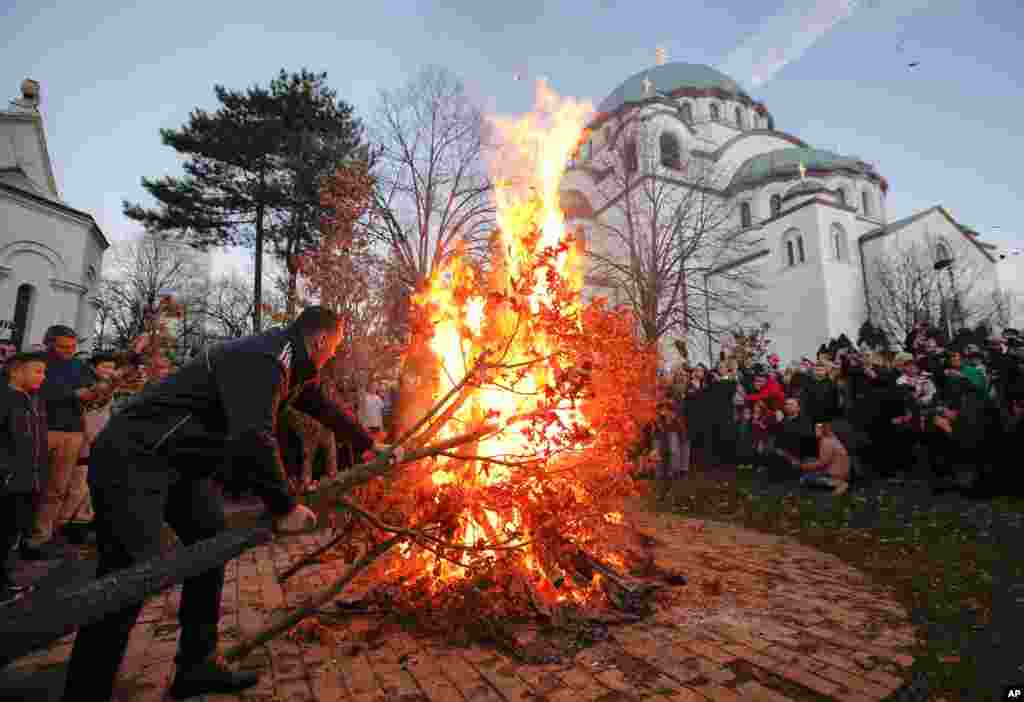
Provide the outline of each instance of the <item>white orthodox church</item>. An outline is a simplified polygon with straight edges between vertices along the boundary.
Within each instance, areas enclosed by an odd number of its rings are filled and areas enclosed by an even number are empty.
[[[772,348],[786,362],[813,355],[822,343],[844,333],[855,342],[859,328],[871,313],[872,260],[916,240],[934,249],[936,259],[968,257],[982,269],[982,284],[998,291],[995,247],[978,240],[976,232],[954,220],[947,209],[937,206],[897,221],[888,220],[886,180],[869,162],[814,147],[776,125],[768,107],[747,95],[734,80],[709,66],[676,62],[662,63],[626,79],[600,103],[586,142],[562,180],[562,204],[570,224],[584,230],[588,248],[612,246],[601,234],[624,209],[613,206],[628,194],[607,188],[616,167],[635,172],[629,187],[640,187],[645,179],[653,179],[684,192],[698,186],[729,211],[727,226],[750,244],[742,257],[717,257],[702,269],[700,286],[722,286],[723,273],[744,265],[761,281],[754,317],[715,319],[716,325],[768,326]],[[718,345],[691,330],[687,341],[693,361],[718,356]],[[616,292],[591,276],[588,291],[616,299]],[[714,182],[695,183],[695,173],[715,172]],[[624,144],[628,158],[602,159],[604,153],[622,154]]]
[[[0,341],[11,343],[23,351],[40,342],[47,327],[54,324],[66,324],[83,336],[91,336],[96,312],[91,299],[100,278],[103,256],[110,244],[91,215],[71,207],[62,199],[57,187],[39,108],[40,86],[35,80],[25,80],[21,87],[21,98],[13,101],[8,109],[0,109]]]

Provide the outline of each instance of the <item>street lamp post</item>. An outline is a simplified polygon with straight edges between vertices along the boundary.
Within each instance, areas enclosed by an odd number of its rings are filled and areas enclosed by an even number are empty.
[[[946,295],[942,294],[942,284],[940,275],[939,285],[940,293],[947,329],[947,343],[951,343],[953,339],[952,324],[952,306],[948,301]],[[951,266],[953,262],[953,258],[943,258],[935,262],[933,269],[937,272],[941,271],[945,269],[949,269],[950,279],[950,295],[955,294],[953,291],[953,282]]]

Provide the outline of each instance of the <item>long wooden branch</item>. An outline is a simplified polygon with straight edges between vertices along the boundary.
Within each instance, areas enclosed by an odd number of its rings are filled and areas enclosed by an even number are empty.
[[[315,614],[322,607],[340,594],[345,587],[360,573],[405,538],[395,535],[371,549],[352,565],[344,575],[302,606],[272,623],[251,637],[240,642],[223,653],[224,660],[230,663],[242,659],[257,648],[286,632],[303,620]]]
[[[488,435],[500,432],[500,427],[488,424],[474,431],[435,443],[428,447],[406,453],[400,461],[392,462],[392,452],[383,454],[371,462],[357,465],[339,474],[338,479],[322,484],[318,489],[307,494],[307,497],[318,497],[339,498],[353,489],[374,479],[388,474],[400,466],[430,457],[440,455],[453,448],[476,441]]]

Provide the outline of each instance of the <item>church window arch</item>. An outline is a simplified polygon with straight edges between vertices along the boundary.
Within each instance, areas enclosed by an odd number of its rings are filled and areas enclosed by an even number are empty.
[[[792,229],[787,232],[783,238],[783,246],[784,264],[788,267],[792,267],[806,262],[806,254],[804,241],[801,232],[796,229]]]
[[[864,216],[871,216],[872,214],[870,203],[870,193],[866,190],[861,191],[862,208]]]
[[[710,117],[712,121],[719,121],[721,117],[720,113],[720,109],[717,103],[711,103],[709,110],[710,110]]]
[[[735,122],[737,127],[742,130],[745,129],[745,122],[743,112],[741,107],[737,106],[734,113],[735,115]]]
[[[673,133],[665,131],[661,134],[659,140],[660,161],[662,165],[669,168],[678,169],[681,167],[681,149],[679,140]]]
[[[836,261],[848,261],[849,258],[846,233],[842,226],[837,223],[833,223],[830,229],[830,241],[832,253]]]
[[[745,201],[740,204],[740,211],[741,227],[748,228],[752,226],[752,211],[750,202]]]
[[[623,146],[623,158],[625,169],[627,173],[634,173],[638,170],[639,162],[637,144],[635,140],[630,139],[625,142]]]
[[[684,122],[691,124],[694,122],[693,109],[692,103],[684,101],[680,107],[680,115]]]
[[[781,212],[782,197],[778,194],[773,194],[770,199],[770,209],[772,217],[777,217]]]
[[[936,261],[952,260],[952,253],[948,245],[944,242],[940,242],[935,246]]]

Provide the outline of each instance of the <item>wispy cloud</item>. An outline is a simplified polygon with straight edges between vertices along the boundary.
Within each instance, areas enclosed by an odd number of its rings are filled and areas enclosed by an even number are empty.
[[[725,73],[752,87],[757,87],[772,79],[781,69],[799,59],[820,39],[838,25],[856,14],[875,17],[883,26],[932,4],[930,0],[792,0],[785,4],[781,11],[768,19],[726,57],[719,67]]]

